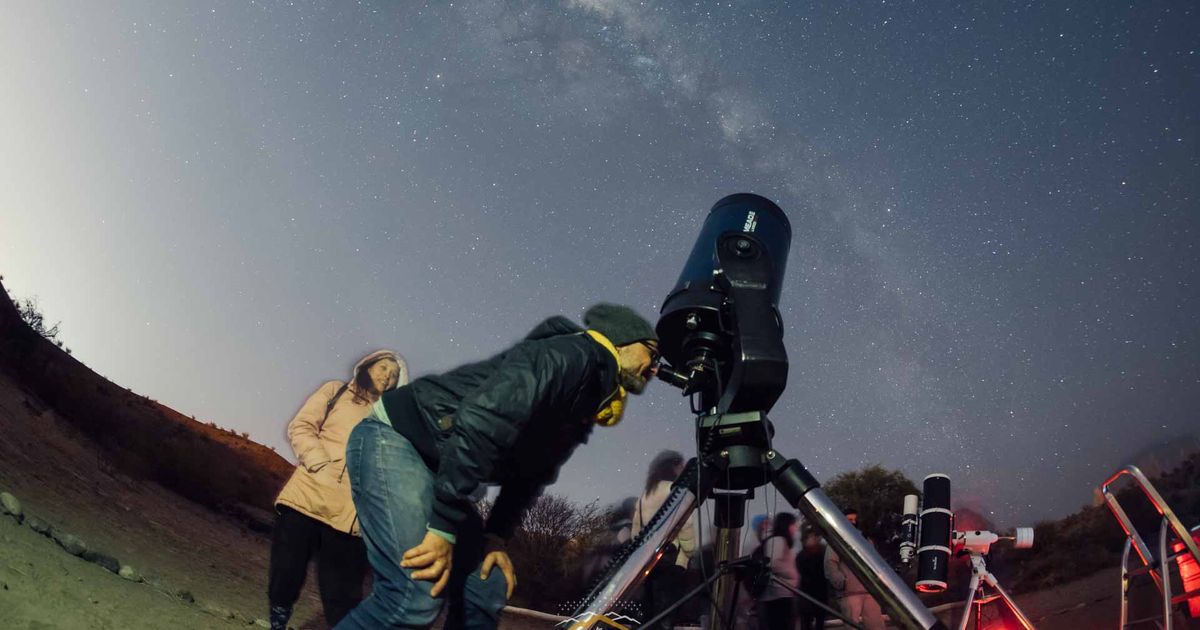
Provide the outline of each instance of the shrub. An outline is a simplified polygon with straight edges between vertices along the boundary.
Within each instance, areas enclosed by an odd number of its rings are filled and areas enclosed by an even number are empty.
[[[566,603],[581,597],[586,586],[583,580],[583,566],[589,550],[598,543],[607,526],[607,516],[594,501],[586,504],[578,504],[558,495],[543,495],[537,499],[527,512],[509,544],[508,549],[518,574],[517,586],[513,598],[515,605],[548,611],[561,611]],[[481,504],[481,512],[486,514],[490,505]]]
[[[61,321],[49,326],[41,311],[36,297],[15,301],[18,312],[22,320],[41,336],[55,343],[61,348],[63,343],[58,338]]]

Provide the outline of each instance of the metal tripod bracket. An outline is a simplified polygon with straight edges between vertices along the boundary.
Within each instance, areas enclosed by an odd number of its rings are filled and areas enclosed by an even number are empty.
[[[972,575],[968,597],[964,605],[962,616],[957,630],[966,630],[973,612],[977,628],[981,627],[982,612],[985,605],[997,599],[1003,601],[1026,630],[1035,630],[1033,625],[1016,603],[1000,585],[992,574],[988,571],[982,554],[972,552],[970,556],[972,568]],[[995,593],[987,594],[984,587],[990,587]]]

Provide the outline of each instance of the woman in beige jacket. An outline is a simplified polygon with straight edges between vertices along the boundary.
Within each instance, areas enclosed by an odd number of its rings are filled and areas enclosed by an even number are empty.
[[[379,350],[368,355],[356,363],[349,382],[330,381],[323,384],[304,404],[288,426],[288,437],[300,463],[275,501],[278,516],[272,540],[268,591],[271,629],[285,629],[306,577],[308,564],[313,555],[317,556],[319,588],[327,623],[332,627],[362,600],[362,582],[368,567],[365,546],[359,534],[356,514],[345,469],[345,445],[351,430],[370,413],[370,408],[383,392],[408,383],[407,365],[400,355],[390,350]]]

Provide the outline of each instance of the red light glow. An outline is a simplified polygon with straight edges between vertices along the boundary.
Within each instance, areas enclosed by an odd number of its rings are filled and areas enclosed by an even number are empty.
[[[1186,592],[1200,591],[1200,568],[1197,564],[1196,559],[1189,553],[1176,558],[1185,593]],[[1194,619],[1200,619],[1200,595],[1194,595],[1188,599],[1188,608],[1190,616]],[[1183,542],[1175,542],[1172,546],[1172,552],[1179,552],[1184,550]],[[1200,542],[1200,531],[1192,533],[1193,540]]]

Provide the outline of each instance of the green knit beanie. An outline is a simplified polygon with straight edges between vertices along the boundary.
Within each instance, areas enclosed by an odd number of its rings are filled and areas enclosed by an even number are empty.
[[[611,341],[614,346],[622,346],[641,341],[658,341],[658,337],[652,325],[634,310],[627,306],[604,303],[599,303],[589,308],[584,315],[584,322],[586,327],[603,335]]]

